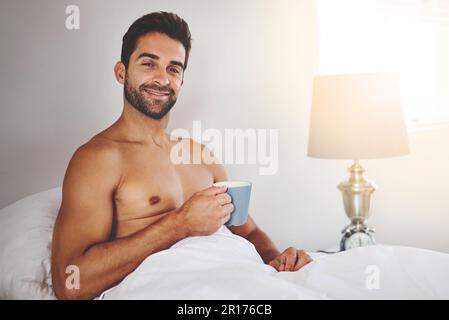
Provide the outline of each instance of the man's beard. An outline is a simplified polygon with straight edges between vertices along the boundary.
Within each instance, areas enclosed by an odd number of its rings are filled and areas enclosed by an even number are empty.
[[[147,116],[153,119],[159,120],[163,118],[172,108],[175,104],[177,100],[174,91],[169,87],[160,87],[156,85],[150,85],[144,84],[140,85],[138,89],[135,88],[130,85],[127,77],[126,76],[124,86],[124,94],[126,99],[133,107]],[[167,102],[163,102],[162,100],[152,99],[145,97],[145,90],[151,90],[166,91],[170,92],[169,93]]]

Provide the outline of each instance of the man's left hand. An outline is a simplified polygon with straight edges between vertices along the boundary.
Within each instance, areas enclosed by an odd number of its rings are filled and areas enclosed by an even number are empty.
[[[290,247],[287,249],[278,256],[269,262],[268,264],[274,268],[279,271],[296,271],[312,261],[312,259],[304,250],[300,250],[293,247]]]

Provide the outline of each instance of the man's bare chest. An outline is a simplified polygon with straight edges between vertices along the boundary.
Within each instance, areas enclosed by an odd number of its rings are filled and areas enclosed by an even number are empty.
[[[152,220],[167,212],[180,207],[193,193],[204,189],[212,185],[213,181],[213,174],[203,165],[188,165],[184,164],[176,165],[170,161],[169,155],[165,154],[156,154],[137,154],[128,156],[124,161],[123,170],[121,181],[114,195],[114,200],[117,222],[145,219]]]

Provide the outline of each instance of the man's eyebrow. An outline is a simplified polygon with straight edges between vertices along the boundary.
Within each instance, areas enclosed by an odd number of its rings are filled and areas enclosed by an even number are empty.
[[[176,65],[182,68],[183,70],[184,68],[184,67],[183,63],[180,63],[182,62],[171,60],[173,61],[170,61],[171,64]]]
[[[140,54],[137,58],[137,60],[138,60],[143,57],[147,57],[150,58],[157,60],[159,59],[159,56],[156,55],[151,53],[144,52]]]
[[[144,57],[151,58],[155,60],[159,60],[160,59],[159,56],[156,55],[152,53],[142,52],[137,58],[137,60]],[[184,69],[184,64],[181,62],[175,60],[171,60],[170,63],[171,64],[176,65]]]

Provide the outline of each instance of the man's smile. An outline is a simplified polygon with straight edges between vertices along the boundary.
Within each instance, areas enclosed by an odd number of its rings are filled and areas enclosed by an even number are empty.
[[[161,98],[167,97],[171,94],[170,93],[169,91],[162,91],[151,89],[144,89],[144,91],[148,94],[152,96],[160,99]]]

